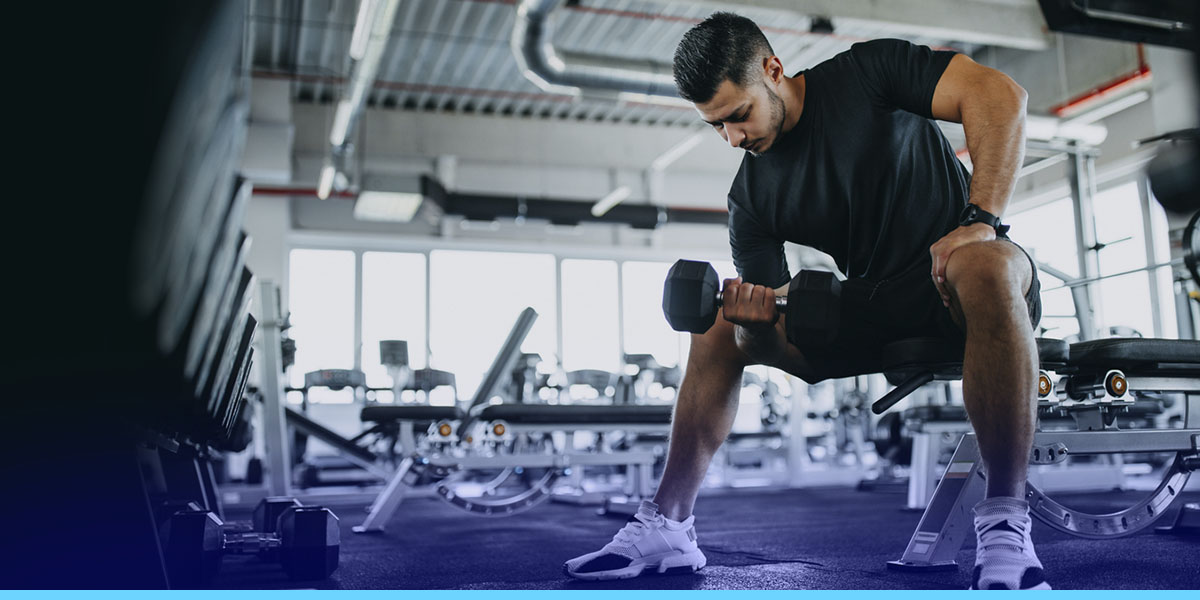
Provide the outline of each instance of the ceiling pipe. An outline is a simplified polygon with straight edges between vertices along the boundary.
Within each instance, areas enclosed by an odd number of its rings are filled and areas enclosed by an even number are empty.
[[[644,69],[630,69],[626,61],[606,61],[596,58],[585,63],[560,54],[552,44],[551,14],[563,0],[521,0],[517,8],[517,15],[511,37],[511,46],[518,65],[525,77],[546,92],[576,96],[588,91],[604,91],[617,92],[619,100],[632,100],[655,102],[667,102],[690,105],[678,97],[673,77],[668,68],[646,63]]]
[[[463,217],[468,220],[488,222],[503,219],[543,220],[556,225],[577,225],[583,223],[623,224],[638,229],[655,229],[666,224],[691,224],[728,225],[728,214],[726,210],[717,208],[658,206],[644,204],[630,205],[619,204],[599,216],[593,215],[593,202],[566,199],[452,192],[446,189],[432,177],[421,176],[421,193],[427,202],[436,205],[436,213]],[[306,186],[256,186],[253,191],[255,195],[269,196],[308,197],[317,196],[317,189]],[[329,194],[331,198],[353,199],[357,195],[350,192],[336,190]]]
[[[317,194],[322,200],[327,199],[341,180],[346,181],[341,173],[344,168],[349,148],[347,140],[366,103],[367,95],[373,86],[390,34],[399,0],[360,0],[348,52],[353,62],[351,73],[337,102],[329,138],[330,152],[322,168]]]
[[[330,138],[330,144],[336,148],[345,145],[348,135],[361,113],[378,71],[391,31],[399,0],[360,0],[360,10],[356,20],[355,47],[350,49],[353,55],[361,55],[361,59],[355,59],[349,79],[338,102]],[[365,31],[359,30],[359,26],[370,29]]]

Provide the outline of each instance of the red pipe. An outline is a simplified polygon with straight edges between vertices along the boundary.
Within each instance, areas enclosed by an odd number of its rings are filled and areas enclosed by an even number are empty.
[[[273,196],[308,196],[319,197],[316,188],[296,187],[285,187],[263,186],[255,185],[252,191],[252,195]],[[356,198],[357,194],[352,193],[348,191],[331,191],[329,198]]]
[[[1058,117],[1067,117],[1082,110],[1083,107],[1099,98],[1113,93],[1122,88],[1134,85],[1148,80],[1152,77],[1150,66],[1146,61],[1143,45],[1138,43],[1137,47],[1138,65],[1136,69],[1115,79],[1093,88],[1087,92],[1058,105],[1051,107],[1050,111]]]

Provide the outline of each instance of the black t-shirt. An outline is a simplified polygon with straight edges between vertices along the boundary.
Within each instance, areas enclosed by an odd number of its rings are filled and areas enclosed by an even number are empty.
[[[935,86],[954,54],[898,40],[877,40],[853,45],[850,49],[804,72],[806,87],[803,109],[798,124],[780,137],[766,154],[756,157],[746,153],[728,195],[730,240],[736,269],[747,282],[774,287],[785,285],[790,277],[783,251],[783,241],[809,246],[831,255],[844,275],[877,282],[897,276],[929,258],[929,247],[957,226],[957,216],[967,201],[970,176],[931,117],[931,105]]]

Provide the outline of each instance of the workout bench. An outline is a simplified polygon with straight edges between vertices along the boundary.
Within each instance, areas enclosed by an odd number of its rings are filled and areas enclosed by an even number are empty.
[[[1069,345],[1057,340],[1038,339],[1041,368],[1038,390],[1040,412],[1072,416],[1078,431],[1036,431],[1030,464],[1057,464],[1074,455],[1111,454],[1129,452],[1173,452],[1177,454],[1154,493],[1125,510],[1108,514],[1092,514],[1062,506],[1027,481],[1026,494],[1033,515],[1055,529],[1084,538],[1108,539],[1140,532],[1161,517],[1183,489],[1192,470],[1200,467],[1200,341],[1132,338],[1096,340]],[[970,531],[971,508],[984,496],[985,479],[975,435],[967,432],[959,444],[902,557],[888,566],[899,570],[934,570],[958,568],[954,559]],[[961,348],[941,340],[903,340],[885,348],[885,373],[900,385],[873,405],[875,413],[882,412],[928,381],[961,378]],[[1115,416],[1134,404],[1137,394],[1174,393],[1185,395],[1182,428],[1119,430]],[[1047,371],[1055,371],[1062,377],[1054,385]]]
[[[554,483],[576,466],[626,466],[633,482],[633,495],[649,494],[651,470],[658,457],[650,451],[625,451],[601,453],[565,452],[510,452],[504,445],[521,434],[584,431],[601,432],[616,431],[665,433],[670,430],[671,406],[498,404],[491,402],[504,376],[510,374],[520,355],[520,346],[538,315],[529,307],[522,312],[467,408],[398,405],[367,407],[361,418],[379,423],[387,419],[410,431],[414,422],[436,421],[419,449],[403,459],[384,490],[372,504],[365,522],[353,528],[356,533],[380,532],[399,507],[407,491],[426,474],[435,481],[434,490],[439,497],[458,508],[483,516],[503,516],[525,511],[548,499]],[[545,469],[525,492],[499,500],[457,496],[446,480],[452,473],[473,470],[512,470]]]

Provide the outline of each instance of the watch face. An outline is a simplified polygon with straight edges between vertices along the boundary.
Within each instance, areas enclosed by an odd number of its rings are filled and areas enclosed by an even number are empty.
[[[976,213],[977,207],[972,204],[967,204],[960,215],[960,224],[969,224],[970,221],[976,217]]]

